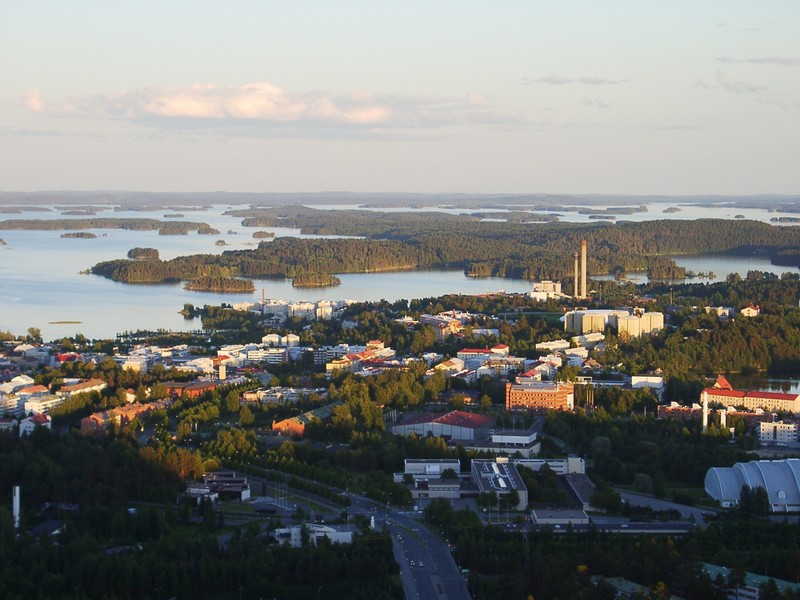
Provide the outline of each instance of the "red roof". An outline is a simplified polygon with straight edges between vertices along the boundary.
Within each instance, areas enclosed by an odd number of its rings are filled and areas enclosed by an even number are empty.
[[[790,394],[764,391],[752,390],[748,391],[727,389],[707,388],[702,392],[714,396],[718,396],[734,398],[745,398],[777,400],[785,400],[790,401],[794,400],[799,396],[796,394]]]
[[[36,425],[42,425],[46,424],[50,421],[50,417],[45,414],[41,413],[39,414],[35,414],[30,417],[32,422]]]
[[[484,415],[455,410],[445,414],[423,413],[412,415],[400,422],[399,425],[411,425],[425,423],[432,423],[471,428],[477,428],[486,425],[492,421],[491,417]]]
[[[794,394],[780,393],[764,391],[750,391],[746,393],[746,397],[751,398],[758,398],[780,400],[795,400],[798,395]]]
[[[17,394],[25,395],[30,394],[43,393],[48,391],[48,387],[41,385],[34,385],[18,390]]]
[[[493,349],[497,349],[504,350],[509,348],[509,346],[504,344],[498,344],[494,346],[493,345]]]
[[[465,348],[458,351],[458,353],[465,353],[486,354],[490,354],[493,352],[487,348]]]
[[[472,428],[476,428],[486,425],[492,421],[491,417],[484,415],[455,410],[435,419],[435,422],[449,425]]]
[[[733,389],[733,387],[724,376],[720,374],[717,379],[713,387],[715,388],[731,390]]]
[[[703,389],[703,393],[707,393],[710,395],[728,397],[742,398],[746,396],[746,391],[728,389],[710,388]]]

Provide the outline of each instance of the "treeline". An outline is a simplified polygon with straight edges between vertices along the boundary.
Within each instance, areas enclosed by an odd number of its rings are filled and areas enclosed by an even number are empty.
[[[93,239],[98,238],[96,234],[89,232],[75,232],[73,233],[65,233],[60,236],[61,238],[70,239]]]
[[[337,286],[341,284],[340,278],[327,273],[311,272],[304,272],[295,275],[292,285],[295,287],[324,287]]]
[[[197,291],[219,292],[240,293],[251,293],[256,289],[252,280],[232,277],[224,277],[202,276],[188,282],[184,287],[188,290]]]
[[[300,227],[306,234],[359,236],[365,239],[311,239],[281,238],[260,244],[258,249],[230,251],[218,256],[197,255],[177,258],[162,265],[148,264],[150,282],[175,272],[186,278],[197,277],[202,267],[213,265],[227,269],[230,275],[246,277],[292,277],[304,272],[335,274],[423,268],[461,269],[471,276],[501,276],[537,279],[569,280],[573,273],[572,256],[585,238],[589,246],[588,268],[589,274],[607,274],[616,270],[649,270],[653,276],[678,277],[685,273],[669,258],[676,255],[722,252],[730,253],[759,251],[771,256],[800,247],[800,228],[778,227],[754,221],[702,220],[692,221],[668,220],[618,224],[504,223],[482,221],[473,217],[438,214],[382,213],[367,211],[314,211],[308,208],[287,208],[245,219],[242,225]],[[92,271],[120,281],[133,281],[122,263],[116,262],[111,267],[98,265]]]
[[[118,229],[140,231],[149,231],[154,230],[166,233],[185,233],[211,229],[208,224],[197,222],[171,221],[162,221],[155,219],[107,218],[88,218],[84,219],[55,219],[51,220],[27,219],[9,219],[0,221],[0,230],[69,230],[92,229]]]

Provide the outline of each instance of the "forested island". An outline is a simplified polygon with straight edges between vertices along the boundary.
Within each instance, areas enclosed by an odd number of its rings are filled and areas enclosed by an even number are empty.
[[[89,232],[70,232],[61,234],[60,238],[90,239],[98,238],[96,234]]]
[[[127,254],[128,258],[133,259],[159,259],[159,251],[154,248],[150,248],[136,247],[129,250]]]
[[[305,272],[303,273],[299,273],[294,277],[292,285],[295,287],[326,287],[337,286],[341,284],[340,278],[327,273],[309,272]]]
[[[275,236],[274,232],[266,231],[257,231],[252,234],[252,238],[258,239],[262,239],[271,238],[275,237]]]
[[[46,231],[61,230],[106,229],[116,229],[140,231],[157,231],[164,235],[187,234],[192,231],[207,233],[215,231],[208,224],[199,222],[163,221],[155,219],[107,218],[81,218],[79,219],[8,219],[0,221],[0,230],[42,230]]]
[[[107,261],[94,266],[91,271],[118,281],[135,282],[137,277],[150,281],[196,278],[210,266],[223,270],[225,275],[251,278],[274,277],[294,278],[298,273],[355,273],[417,269],[462,269],[468,276],[568,280],[573,274],[572,256],[585,238],[589,246],[588,267],[589,275],[604,275],[617,271],[648,271],[656,278],[681,278],[685,273],[670,256],[717,253],[740,254],[759,253],[770,256],[774,264],[800,265],[800,228],[773,226],[762,222],[705,219],[693,221],[667,220],[632,223],[492,223],[470,216],[442,214],[380,213],[368,211],[317,211],[303,207],[287,207],[280,210],[231,211],[244,218],[243,225],[253,227],[276,226],[301,228],[301,232],[320,235],[361,236],[357,239],[312,239],[282,238],[260,243],[257,249],[227,251],[217,256],[205,255],[184,256],[167,261],[150,261],[133,270],[126,260]]]
[[[223,277],[203,276],[190,281],[184,286],[186,290],[197,291],[231,293],[251,293],[256,289],[252,280],[229,277]]]

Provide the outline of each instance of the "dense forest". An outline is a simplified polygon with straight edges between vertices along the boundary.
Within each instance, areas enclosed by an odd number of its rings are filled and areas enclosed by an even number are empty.
[[[335,546],[325,542],[296,549],[276,545],[260,534],[259,526],[222,530],[219,515],[201,508],[198,522],[188,504],[174,504],[182,483],[160,451],[151,447],[138,448],[131,439],[120,438],[98,441],[75,436],[59,436],[40,429],[26,439],[0,432],[0,554],[0,597],[7,599],[50,598],[300,598],[316,599],[324,588],[326,598],[400,598],[402,593],[388,535],[373,533],[356,536],[353,545]],[[24,534],[15,536],[9,506],[12,482],[22,486]],[[61,533],[51,538],[29,529],[50,519],[61,523]]]
[[[210,265],[227,269],[230,275],[246,277],[293,277],[302,272],[335,274],[424,268],[462,269],[470,276],[502,276],[531,279],[571,280],[573,265],[572,257],[584,238],[589,243],[588,272],[593,275],[646,269],[654,277],[677,277],[685,274],[669,257],[676,255],[710,253],[761,253],[788,261],[792,252],[800,247],[800,228],[775,226],[753,221],[705,220],[690,221],[668,220],[639,223],[593,224],[490,222],[463,215],[400,213],[378,213],[370,211],[320,211],[288,207],[279,211],[241,211],[244,226],[261,227],[269,226],[298,227],[305,233],[356,237],[360,239],[309,239],[283,238],[262,242],[257,249],[224,252],[221,256],[194,255],[148,264],[146,281],[168,280],[175,272],[185,279],[193,278]],[[97,264],[91,271],[119,281],[138,282],[122,260]]]

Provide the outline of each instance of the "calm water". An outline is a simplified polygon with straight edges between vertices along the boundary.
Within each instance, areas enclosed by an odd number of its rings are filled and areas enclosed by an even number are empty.
[[[768,391],[784,393],[800,393],[800,380],[785,378],[778,378],[761,375],[753,375],[731,374],[725,376],[735,389]]]
[[[164,218],[165,214],[180,212],[184,220],[204,222],[219,230],[219,235],[160,236],[157,232],[94,230],[97,239],[62,239],[60,231],[26,231],[0,230],[0,236],[7,244],[0,247],[0,329],[24,335],[28,327],[39,327],[47,340],[81,333],[91,338],[107,338],[124,331],[143,329],[191,330],[199,328],[200,320],[186,321],[178,313],[185,302],[197,305],[257,301],[264,292],[266,297],[293,300],[341,299],[363,300],[394,300],[437,296],[449,293],[476,294],[489,291],[525,292],[530,289],[530,282],[510,279],[475,279],[465,277],[462,272],[421,271],[392,273],[339,275],[343,284],[335,288],[297,290],[288,280],[256,281],[256,292],[252,294],[217,294],[185,291],[182,284],[139,286],[116,283],[104,278],[80,273],[100,261],[125,257],[129,249],[135,247],[155,247],[164,259],[195,253],[219,253],[225,250],[250,248],[258,245],[251,235],[257,229],[241,227],[240,218],[223,215],[228,206],[217,206],[207,210],[166,210],[151,212],[102,210],[96,217]],[[734,271],[744,275],[749,270],[779,272],[798,269],[775,268],[765,259],[758,257],[701,256],[678,258],[675,262],[695,272],[713,271],[719,281]],[[647,212],[624,216],[626,220],[667,218],[726,217],[735,209],[683,208],[679,213],[663,214],[666,204],[659,204]],[[63,216],[60,211],[32,212],[16,215],[0,214],[0,220],[26,218],[35,219],[76,218]],[[736,208],[735,213],[766,221],[780,214]],[[321,237],[301,235],[297,229],[267,228],[278,236]],[[588,220],[586,215],[564,212],[565,220]],[[216,246],[216,240],[224,240],[227,246]],[[451,208],[448,212],[469,212]]]
[[[684,267],[690,272],[697,274],[705,274],[701,277],[695,277],[679,280],[679,282],[705,283],[724,282],[728,275],[737,273],[744,277],[748,271],[760,271],[774,273],[779,275],[785,272],[798,273],[800,269],[793,267],[772,265],[767,257],[759,256],[696,255],[692,256],[678,256],[672,257],[676,264]],[[637,284],[647,283],[649,279],[646,272],[629,272],[627,276],[628,280]],[[594,279],[603,280],[612,280],[614,276],[609,275],[605,276],[595,276]],[[708,276],[713,273],[713,277]]]

